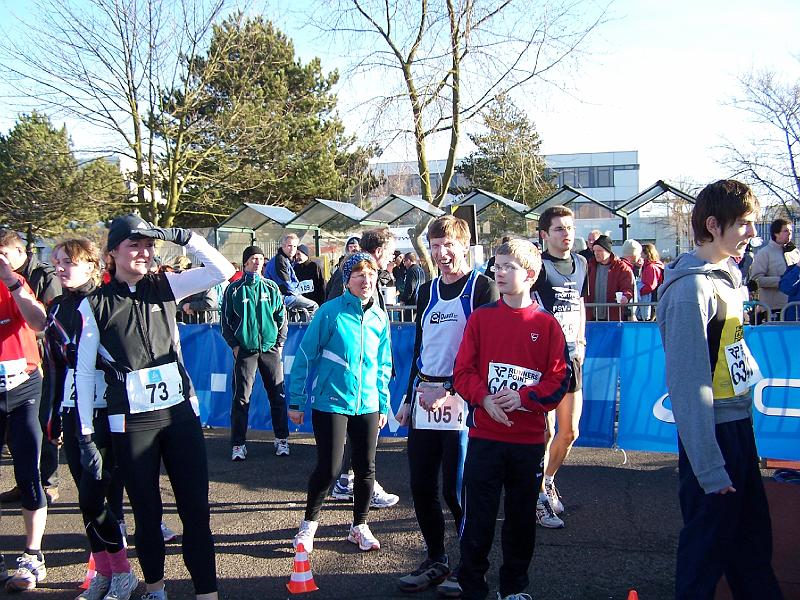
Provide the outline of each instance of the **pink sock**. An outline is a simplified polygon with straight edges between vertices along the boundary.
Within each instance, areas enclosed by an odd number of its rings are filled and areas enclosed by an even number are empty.
[[[107,553],[112,572],[115,573],[126,573],[131,571],[131,567],[128,559],[126,550],[124,549],[114,553]]]
[[[108,578],[112,578],[112,564],[110,560],[110,554],[105,551],[93,553],[96,572],[104,577]]]

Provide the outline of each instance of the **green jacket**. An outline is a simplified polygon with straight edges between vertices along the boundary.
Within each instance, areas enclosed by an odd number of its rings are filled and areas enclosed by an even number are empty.
[[[282,293],[276,284],[256,273],[245,273],[243,277],[228,286],[225,292],[221,312],[221,324],[222,334],[227,343],[233,348],[238,346],[249,353],[270,351],[276,344],[282,345],[285,340],[286,330],[286,317]]]

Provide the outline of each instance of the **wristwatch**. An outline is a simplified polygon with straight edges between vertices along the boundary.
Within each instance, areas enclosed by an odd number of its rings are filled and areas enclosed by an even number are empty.
[[[447,392],[451,394],[455,393],[453,386],[452,380],[448,380],[443,383],[443,389]]]

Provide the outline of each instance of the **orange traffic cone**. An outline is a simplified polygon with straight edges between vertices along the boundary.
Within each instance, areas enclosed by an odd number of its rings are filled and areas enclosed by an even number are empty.
[[[95,561],[93,556],[94,555],[90,553],[89,559],[87,565],[87,570],[85,578],[83,582],[78,588],[84,590],[88,589],[92,581],[96,575],[96,570]]]
[[[630,589],[628,595],[627,600],[639,600],[639,597],[637,591],[633,589]]]
[[[287,584],[287,588],[291,594],[297,594],[315,591],[319,589],[316,585],[314,581],[307,553],[302,542],[297,547],[293,566],[293,570],[290,580]]]

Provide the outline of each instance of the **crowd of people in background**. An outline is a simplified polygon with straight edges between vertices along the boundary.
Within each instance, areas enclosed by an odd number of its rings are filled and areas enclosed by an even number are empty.
[[[394,418],[408,429],[407,451],[412,501],[427,555],[416,570],[397,579],[398,589],[411,594],[435,587],[440,597],[482,600],[490,593],[486,578],[501,496],[505,495],[498,599],[526,600],[537,527],[563,529],[568,505],[554,482],[579,434],[587,320],[658,321],[667,357],[667,379],[679,435],[680,500],[684,518],[678,550],[677,598],[709,598],[723,572],[738,598],[781,598],[771,567],[770,523],[749,419],[750,389],[761,376],[742,336],[746,283],[757,282],[760,301],[779,319],[787,303],[800,297],[800,251],[793,245],[791,224],[781,218],[772,223],[770,243],[751,257],[757,200],[743,183],[724,181],[709,185],[698,197],[691,220],[698,249],[665,266],[654,245],[627,239],[617,252],[610,236],[592,230],[585,244],[576,234],[575,215],[565,206],[550,207],[540,216],[538,240],[504,238],[484,273],[470,264],[468,223],[449,214],[432,221],[426,237],[435,273],[430,281],[415,252],[401,253],[389,228],[371,229],[348,239],[330,279],[296,234],[287,231],[273,257],[255,244],[244,249],[239,268],[189,229],[155,227],[135,215],[118,216],[110,225],[102,273],[99,249],[82,238],[62,241],[53,250],[54,267],[38,264],[16,233],[0,229],[0,324],[3,340],[0,362],[0,434],[12,451],[17,497],[21,501],[26,543],[12,575],[0,554],[0,575],[9,591],[33,590],[47,575],[42,545],[49,504],[58,500],[58,447],[63,445],[98,576],[76,600],[128,600],[140,583],[127,557],[122,495],[127,491],[136,526],[137,555],[146,586],[142,600],[165,600],[165,538],[159,477],[162,466],[167,472],[184,528],[182,554],[198,599],[218,598],[214,542],[210,524],[208,468],[197,397],[181,356],[178,321],[203,313],[218,311],[222,335],[232,352],[231,461],[245,461],[250,400],[257,371],[269,397],[276,456],[289,457],[289,424],[302,425],[309,412],[318,456],[306,489],[306,505],[292,546],[312,552],[326,496],[354,503],[345,539],[367,553],[382,547],[367,523],[371,509],[393,507],[400,499],[378,484],[377,441],[391,411],[389,384],[394,377],[389,312],[397,305],[416,331],[406,394]],[[291,387],[285,389],[282,354],[291,320],[306,321],[307,328],[292,363]],[[184,256],[168,267],[156,260],[156,241],[181,245],[198,266]],[[446,515],[442,500],[458,531],[458,551],[445,545]],[[731,347],[744,358],[744,371],[725,358]]]

